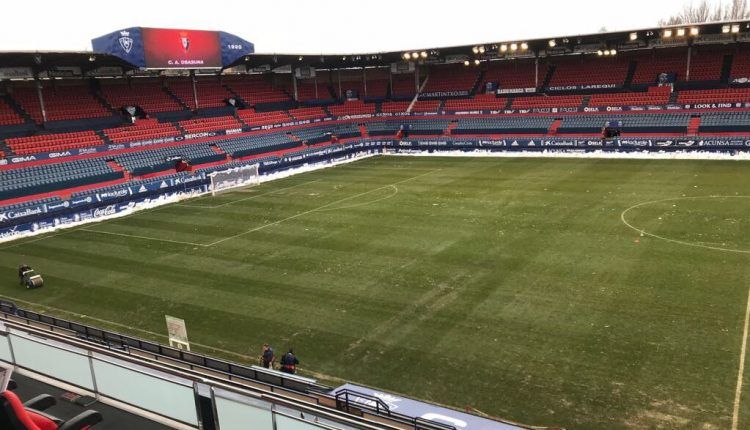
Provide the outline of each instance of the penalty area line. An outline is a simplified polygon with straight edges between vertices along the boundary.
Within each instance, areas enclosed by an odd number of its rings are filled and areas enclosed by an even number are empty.
[[[732,430],[737,430],[739,422],[739,412],[741,400],[742,387],[743,383],[748,331],[748,327],[750,319],[750,288],[748,291],[748,297],[744,322],[743,335],[740,354],[738,375],[733,408],[732,423]]]

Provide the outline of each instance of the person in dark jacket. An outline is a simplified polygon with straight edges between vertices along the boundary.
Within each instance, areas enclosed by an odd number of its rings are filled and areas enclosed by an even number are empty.
[[[261,361],[262,359],[262,366],[265,368],[273,369],[273,364],[275,360],[274,350],[267,342],[263,346]]]
[[[30,266],[24,263],[19,266],[18,271],[19,282],[22,286],[24,283],[24,273],[27,271],[31,270]]]
[[[299,363],[298,358],[294,354],[292,348],[281,358],[281,371],[286,373],[295,374],[296,372],[296,367]]]

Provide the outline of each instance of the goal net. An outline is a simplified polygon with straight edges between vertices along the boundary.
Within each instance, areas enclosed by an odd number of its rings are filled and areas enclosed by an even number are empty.
[[[258,164],[237,167],[215,172],[209,174],[210,180],[210,189],[213,196],[219,192],[240,187],[253,186],[259,184],[260,180],[258,170]]]

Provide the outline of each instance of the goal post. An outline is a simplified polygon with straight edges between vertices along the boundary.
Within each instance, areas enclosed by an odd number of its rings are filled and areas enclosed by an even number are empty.
[[[208,175],[210,179],[210,190],[213,196],[219,192],[236,188],[256,185],[260,184],[259,167],[258,163],[252,165],[242,166],[214,172]]]

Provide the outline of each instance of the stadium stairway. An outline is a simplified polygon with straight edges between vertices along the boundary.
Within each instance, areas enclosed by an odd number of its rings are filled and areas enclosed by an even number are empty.
[[[481,70],[477,77],[476,81],[475,82],[470,91],[470,94],[472,97],[477,94],[477,92],[481,90],[483,91],[480,87],[481,83],[484,82],[484,77],[486,72],[483,70]]]
[[[367,129],[364,124],[360,124],[359,123],[358,128],[360,131],[362,137],[365,138],[369,138],[370,136]]]
[[[547,72],[545,76],[541,85],[541,88],[547,88],[554,75],[555,69],[556,71],[556,66],[554,65],[549,65]]]
[[[687,134],[691,136],[695,136],[698,135],[699,128],[701,123],[701,118],[699,115],[695,115],[690,118],[687,129]]]
[[[452,121],[451,122],[446,129],[445,134],[447,135],[451,135],[453,134],[453,130],[458,126],[458,121],[456,120]]]
[[[0,98],[6,102],[16,113],[24,119],[25,123],[29,124],[33,124],[35,123],[33,119],[21,106],[15,99],[8,95],[2,95]]]
[[[672,91],[669,99],[668,104],[676,104],[678,99],[679,93],[676,91]]]
[[[182,107],[186,110],[192,110],[184,101],[170,90],[167,86],[163,86],[162,88],[166,94],[170,97]]]
[[[733,54],[728,54],[724,56],[723,61],[720,77],[720,82],[723,84],[728,84],[730,80],[731,73],[733,61]]]
[[[558,118],[553,121],[548,131],[549,136],[553,136],[557,135],[557,130],[560,125],[561,125],[562,121],[562,119]]]
[[[624,88],[630,88],[631,85],[637,68],[637,63],[635,60],[631,60],[629,63],[627,72],[626,77],[624,83]]]

